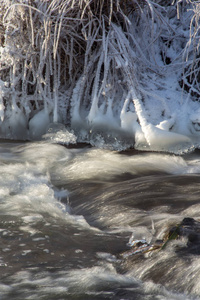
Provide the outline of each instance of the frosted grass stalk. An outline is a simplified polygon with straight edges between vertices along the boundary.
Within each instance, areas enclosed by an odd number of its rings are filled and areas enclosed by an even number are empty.
[[[175,90],[173,95],[181,96],[177,87],[183,81],[183,102],[192,101],[194,94],[199,95],[199,74],[200,70],[198,62],[199,46],[197,40],[199,36],[199,4],[189,1],[176,1],[176,7],[180,21],[174,18],[168,17],[171,7],[149,0],[124,2],[118,1],[70,0],[36,1],[33,6],[21,0],[14,0],[11,6],[9,1],[5,1],[5,12],[2,24],[5,35],[4,49],[8,52],[5,65],[12,73],[12,59],[16,67],[14,76],[8,77],[7,72],[3,72],[3,83],[9,82],[9,96],[3,96],[3,100],[6,104],[4,114],[10,113],[10,107],[14,106],[18,110],[25,110],[27,121],[44,109],[48,114],[51,121],[57,122],[59,116],[63,115],[61,122],[72,125],[76,121],[93,123],[96,119],[113,115],[118,123],[122,115],[128,113],[131,121],[136,122],[134,115],[138,115],[139,121],[138,125],[145,130],[146,123],[145,111],[154,127],[167,120],[173,110],[170,105],[175,106],[177,110],[181,109],[180,101],[170,101],[164,90],[165,85]],[[181,16],[189,16],[185,3],[191,6],[192,12],[190,19],[185,18],[185,27],[190,26],[190,36],[187,41],[187,31],[183,28],[181,33]],[[170,70],[175,70],[177,78],[177,83],[172,85],[168,77]],[[185,47],[187,62],[181,59]],[[187,101],[184,92],[188,93],[191,99]],[[134,102],[128,100],[131,93]],[[162,116],[163,107],[166,112]],[[176,39],[180,34],[182,39]],[[160,119],[155,117],[160,114]],[[66,112],[60,112],[65,108]]]

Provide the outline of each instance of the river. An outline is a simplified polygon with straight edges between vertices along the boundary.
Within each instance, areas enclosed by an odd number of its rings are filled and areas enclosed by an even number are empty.
[[[0,147],[0,269],[0,300],[17,299],[76,299],[80,300],[101,299],[138,299],[200,299],[200,253],[191,253],[177,250],[188,248],[185,240],[174,240],[163,250],[148,256],[136,255],[124,259],[120,254],[130,249],[127,244],[130,238],[151,240],[160,237],[166,228],[181,221],[185,217],[191,217],[198,221],[200,208],[199,198],[200,190],[200,156],[199,150],[180,156],[164,153],[143,152],[132,150],[117,152],[112,150],[100,149],[84,144],[67,147],[46,141],[34,142],[16,142],[1,140]]]

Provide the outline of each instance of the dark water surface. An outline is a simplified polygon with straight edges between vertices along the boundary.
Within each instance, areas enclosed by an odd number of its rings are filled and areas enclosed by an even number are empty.
[[[190,253],[187,249],[187,241],[183,239],[173,240],[161,251],[144,255],[134,255],[124,259],[120,254],[130,249],[127,244],[131,236],[135,239],[144,239],[149,242],[161,238],[168,227],[178,223],[185,217],[191,217],[200,222],[200,155],[199,151],[183,156],[167,154],[130,151],[120,153],[112,151],[92,148],[85,146],[70,148],[46,142],[24,143],[14,143],[2,141],[0,147],[0,299],[141,299],[200,299],[200,252]]]

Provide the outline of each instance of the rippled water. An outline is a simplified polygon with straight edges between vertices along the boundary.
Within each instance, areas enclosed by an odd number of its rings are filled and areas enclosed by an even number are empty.
[[[148,241],[160,238],[168,226],[178,223],[185,217],[192,217],[199,221],[200,205],[199,201],[200,187],[200,151],[183,156],[133,151],[120,152],[91,148],[86,145],[72,148],[47,142],[14,143],[1,141],[0,148],[0,299],[144,299],[200,299],[200,253],[189,253],[182,250],[187,248],[185,240],[173,241],[163,250],[148,256],[135,255],[129,258],[122,258],[119,254],[129,249],[127,243],[132,235],[137,239],[144,238]]]

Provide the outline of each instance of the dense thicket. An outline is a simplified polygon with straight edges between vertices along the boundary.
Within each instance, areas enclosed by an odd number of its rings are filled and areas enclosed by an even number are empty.
[[[92,123],[99,112],[106,115],[112,111],[112,115],[120,115],[123,109],[137,112],[136,102],[132,101],[135,96],[144,99],[146,94],[150,97],[152,93],[148,89],[149,78],[155,75],[162,79],[168,72],[176,72],[178,84],[194,98],[198,99],[200,93],[199,82],[199,21],[200,5],[197,1],[187,0],[167,1],[159,0],[155,1],[145,0],[54,0],[50,1],[44,0],[0,0],[0,60],[1,114],[2,122],[10,116],[12,111],[23,112],[27,123],[38,111],[45,110],[51,117],[54,122],[59,121],[68,124],[86,116],[87,110],[87,121]]]

